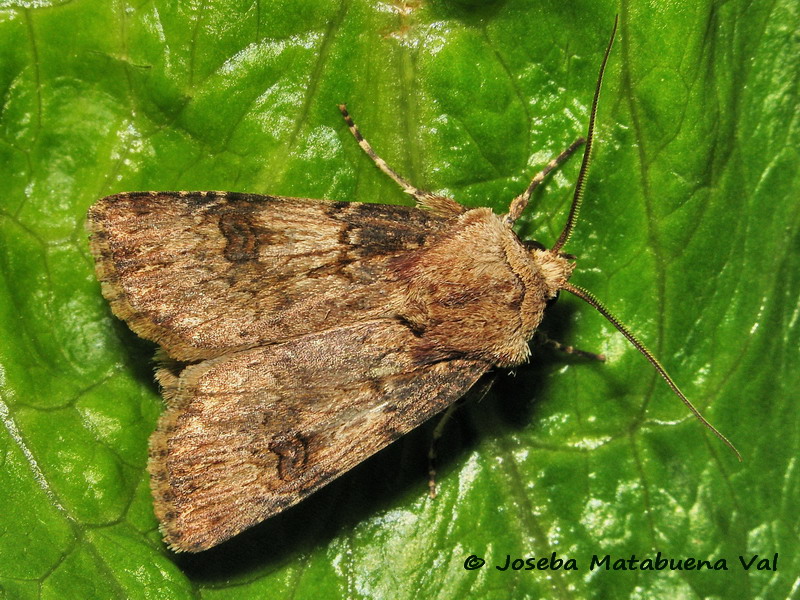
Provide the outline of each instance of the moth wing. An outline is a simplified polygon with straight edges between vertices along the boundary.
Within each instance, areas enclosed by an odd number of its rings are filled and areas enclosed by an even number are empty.
[[[430,237],[447,225],[448,219],[413,207],[321,201],[220,192],[143,193],[120,194],[101,199],[90,209],[87,223],[101,287],[114,312],[142,337],[158,342],[170,357],[184,362],[219,356],[233,350],[288,340],[299,335],[395,314],[403,298],[390,264],[399,255],[422,248]]]
[[[436,359],[422,341],[396,320],[378,320],[306,336],[276,345],[245,350],[187,367],[166,395],[173,398],[151,439],[150,471],[157,514],[167,543],[177,551],[201,552],[296,503],[345,472],[461,397],[490,366],[487,362],[457,358]]]

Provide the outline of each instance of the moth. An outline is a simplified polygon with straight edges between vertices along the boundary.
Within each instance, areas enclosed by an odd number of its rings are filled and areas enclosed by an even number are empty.
[[[198,552],[212,547],[295,504],[456,401],[492,368],[519,366],[529,358],[529,342],[540,323],[546,305],[565,289],[593,305],[639,349],[698,418],[731,445],[696,411],[651,353],[588,292],[568,282],[574,267],[573,257],[561,251],[575,226],[591,150],[598,97],[613,38],[613,33],[600,68],[586,140],[580,139],[548,164],[501,216],[486,208],[468,209],[452,199],[417,189],[388,166],[364,139],[343,105],[339,107],[352,134],[376,165],[416,200],[415,207],[204,191],[120,193],[99,200],[89,211],[88,222],[98,278],[114,313],[140,336],[159,344],[157,375],[167,406],[150,441],[149,469],[156,513],[165,541],[173,551]],[[519,239],[511,228],[545,176],[585,143],[583,161],[567,225],[552,248]]]

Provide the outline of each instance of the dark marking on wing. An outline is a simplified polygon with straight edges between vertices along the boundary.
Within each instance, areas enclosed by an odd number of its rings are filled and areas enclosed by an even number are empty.
[[[307,440],[298,432],[289,430],[275,434],[269,444],[268,449],[278,456],[278,475],[282,481],[290,481],[297,478],[302,473],[308,458],[307,454],[308,444]]]

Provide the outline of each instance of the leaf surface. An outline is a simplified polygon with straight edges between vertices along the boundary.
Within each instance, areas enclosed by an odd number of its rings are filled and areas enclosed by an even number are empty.
[[[741,0],[650,6],[608,2],[440,1],[395,3],[303,1],[121,4],[83,1],[0,2],[0,416],[1,592],[10,598],[305,598],[412,598],[424,589],[427,598],[790,597],[799,570],[796,382],[800,379],[798,228],[798,7],[789,0],[755,4]],[[594,157],[580,222],[566,249],[579,257],[574,282],[591,290],[656,353],[694,403],[743,452],[743,464],[690,416],[644,360],[590,308],[564,293],[543,324],[550,337],[608,356],[607,364],[593,364],[537,348],[532,361],[459,410],[440,443],[438,499],[427,498],[426,459],[433,424],[414,432],[300,505],[212,551],[196,556],[170,554],[160,541],[145,472],[148,439],[163,406],[152,378],[152,348],[112,317],[95,279],[83,224],[86,208],[103,195],[130,190],[214,189],[401,204],[409,199],[360,152],[335,108],[344,101],[379,154],[417,186],[448,193],[464,204],[503,210],[542,166],[585,131],[596,75],[616,11],[621,24],[601,100]],[[575,158],[539,189],[519,227],[520,235],[552,245],[563,225],[579,163]],[[592,557],[655,559],[657,551],[667,558],[725,559],[728,571],[590,569]],[[551,557],[575,559],[578,570],[498,571],[507,557]],[[779,571],[743,570],[737,556],[770,558],[779,553]],[[481,570],[465,570],[464,561],[473,554],[488,561]]]

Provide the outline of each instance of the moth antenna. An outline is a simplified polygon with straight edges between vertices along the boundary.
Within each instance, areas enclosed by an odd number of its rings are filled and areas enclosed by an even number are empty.
[[[398,184],[402,188],[404,192],[414,196],[424,195],[425,193],[413,186],[386,163],[374,150],[369,142],[364,138],[359,129],[352,119],[345,104],[339,104],[338,108],[352,134],[364,152],[371,158],[378,168]]]
[[[631,343],[653,366],[673,391],[683,402],[698,420],[710,430],[733,451],[740,462],[742,462],[741,455],[734,445],[700,413],[682,392],[661,364],[644,344],[640,341],[587,290],[566,282],[561,288],[580,298],[593,307],[627,338]]]
[[[600,92],[606,67],[614,41],[618,25],[618,16],[617,14],[610,38],[601,65],[599,72],[592,104],[583,157],[567,222],[551,251],[557,254],[569,239],[577,220],[583,196],[585,180],[588,170],[592,148],[596,116]]]

